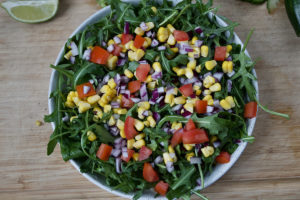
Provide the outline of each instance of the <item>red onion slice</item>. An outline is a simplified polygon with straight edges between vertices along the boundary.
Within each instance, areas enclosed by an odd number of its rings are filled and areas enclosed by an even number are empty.
[[[209,106],[208,105],[206,109],[207,113],[209,113],[213,112],[214,108],[215,107]]]
[[[144,31],[147,31],[148,27],[145,22],[143,22],[140,24],[140,28]]]
[[[121,39],[117,36],[116,35],[113,39],[116,44],[120,44],[121,43]]]
[[[217,72],[213,74],[213,77],[219,81],[217,82],[220,82],[224,74],[223,72]]]
[[[72,56],[77,56],[79,54],[78,49],[78,48],[75,42],[71,42],[70,46],[71,48]]]
[[[125,22],[124,29],[124,34],[129,34],[130,33],[129,28],[129,24],[130,26],[129,22]]]
[[[148,101],[148,96],[147,91],[146,84],[143,84],[140,89],[140,93],[141,101]]]
[[[166,50],[166,46],[159,46],[158,49],[158,51],[161,51]]]
[[[200,34],[204,31],[199,27],[197,27],[194,29],[196,33]]]
[[[119,149],[112,149],[111,154],[113,157],[116,157],[120,156],[121,152],[121,150]]]
[[[131,98],[131,100],[135,103],[137,103],[141,101],[141,99],[139,98]]]
[[[169,160],[166,164],[167,171],[170,173],[173,171],[174,171],[174,169],[173,162],[169,162]]]
[[[155,39],[153,39],[151,45],[151,47],[155,47],[158,46],[159,42]]]
[[[120,174],[121,172],[122,174],[121,163],[121,158],[116,158],[116,164],[115,162],[116,166],[116,172]]]

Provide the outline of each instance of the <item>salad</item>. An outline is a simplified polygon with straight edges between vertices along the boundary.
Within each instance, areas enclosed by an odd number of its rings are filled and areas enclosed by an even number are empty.
[[[203,199],[207,199],[197,191],[204,187],[204,175],[212,171],[215,165],[229,163],[231,154],[238,148],[240,142],[252,142],[254,138],[247,135],[246,124],[247,119],[256,117],[257,105],[269,112],[286,117],[286,115],[273,112],[260,105],[256,98],[256,91],[252,84],[256,77],[251,73],[255,63],[246,55],[245,50],[250,34],[243,48],[239,45],[232,42],[234,27],[238,25],[222,17],[229,25],[224,28],[217,23],[216,16],[208,17],[209,12],[214,11],[211,0],[205,4],[200,1],[185,0],[173,7],[170,2],[165,1],[160,5],[153,1],[143,1],[135,6],[117,1],[110,1],[112,13],[67,41],[64,56],[59,65],[51,66],[58,74],[57,88],[49,96],[55,100],[55,108],[53,113],[45,117],[45,122],[55,122],[55,129],[50,138],[47,151],[48,155],[52,153],[57,143],[59,143],[63,160],[75,159],[80,165],[81,172],[106,177],[106,182],[112,189],[135,193],[134,199],[139,199],[144,190],[154,188],[158,195],[165,195],[168,199],[179,198],[189,199],[192,192]]]

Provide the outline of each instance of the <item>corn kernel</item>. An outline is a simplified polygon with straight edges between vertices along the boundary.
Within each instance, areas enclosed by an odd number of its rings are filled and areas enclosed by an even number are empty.
[[[201,48],[201,56],[203,57],[207,57],[208,55],[208,49],[209,51],[208,46],[204,45],[202,45]]]
[[[224,99],[230,104],[231,108],[235,107],[235,103],[233,97],[232,96],[228,96]]]
[[[66,107],[70,108],[74,108],[75,106],[75,104],[71,101],[66,101],[65,104]]]
[[[145,109],[141,107],[140,106],[137,110],[138,114],[138,116],[140,119],[144,119],[146,117],[142,114],[145,112]]]
[[[180,68],[176,67],[173,67],[172,69],[176,74]]]
[[[196,90],[196,95],[199,96],[200,95],[202,91],[200,90]]]
[[[124,129],[120,129],[120,135],[122,138],[126,138],[125,132]]]
[[[213,99],[209,99],[207,102],[207,103],[209,106],[213,106],[214,104],[214,100]]]
[[[75,97],[75,92],[74,91],[70,91],[67,97],[67,101],[72,102],[73,101],[73,97]]]
[[[109,79],[108,83],[107,83],[110,88],[113,89],[116,87],[116,84],[113,78],[112,78],[110,79]]]
[[[91,105],[89,103],[85,102],[83,102],[83,101],[79,103],[78,109],[79,113],[82,113],[90,109],[91,107]]]
[[[144,123],[136,119],[134,123],[135,127],[138,131],[142,131],[144,128]]]
[[[188,62],[187,67],[188,68],[194,70],[196,67],[196,60],[192,60]]]
[[[186,103],[184,106],[185,109],[191,113],[193,113],[194,109],[194,105],[191,103]]]
[[[124,71],[125,76],[131,79],[133,76],[133,74],[130,70],[126,69]]]
[[[102,110],[98,107],[94,107],[93,111],[97,117],[101,119],[103,115],[103,114]]]
[[[151,81],[153,82],[150,82],[147,84],[147,88],[151,90],[154,90],[156,86],[156,81]]]
[[[129,52],[128,50],[128,57],[130,61],[134,61],[136,57],[136,52],[130,50]]]
[[[136,52],[135,59],[135,61],[139,61],[145,54],[145,53],[142,49],[138,49]]]
[[[211,86],[209,88],[210,91],[215,92],[221,91],[221,87],[220,83],[216,83]]]
[[[194,36],[191,41],[191,43],[193,46],[198,39],[198,37]]]
[[[90,104],[94,104],[100,100],[100,96],[96,94],[97,95],[90,96],[87,98],[87,102]]]
[[[150,124],[150,127],[154,128],[156,126],[156,122],[152,116],[148,116],[147,119],[147,120]]]
[[[168,39],[169,35],[168,34],[168,30],[166,28],[162,27],[160,27],[157,34],[158,39],[160,42],[164,42]]]
[[[205,77],[203,81],[203,84],[205,88],[208,88],[215,83],[215,78],[212,76],[209,75]]]
[[[172,34],[175,30],[175,28],[170,24],[168,24],[167,27]]]
[[[201,148],[201,151],[204,157],[208,157],[214,154],[214,148],[211,146],[208,146]]]
[[[191,157],[194,157],[195,155],[195,153],[193,152],[186,154],[186,156],[185,156],[188,161],[190,161]]]
[[[143,45],[144,48],[146,48],[150,46],[152,41],[149,37],[145,37],[145,41]]]
[[[104,108],[104,113],[107,113],[111,111],[111,105],[105,105]]]
[[[196,72],[199,73],[201,72],[201,65],[198,65],[196,68]]]
[[[171,33],[167,41],[167,44],[171,45],[175,45],[176,43],[176,41],[173,35]]]
[[[211,61],[206,61],[205,64],[205,68],[210,71],[211,70],[217,65],[217,62],[214,60],[209,60]]]
[[[143,122],[146,127],[149,127],[150,125],[149,121],[145,121]]]
[[[199,98],[189,98],[191,99],[187,99],[186,103],[190,103],[194,105],[195,105],[195,104],[198,99]]]
[[[78,116],[73,116],[70,118],[70,122],[74,121],[73,120],[78,118]]]
[[[101,93],[106,93],[111,90],[109,86],[107,85],[103,85],[100,90]]]
[[[171,104],[174,99],[174,95],[172,94],[166,94],[165,98],[164,102],[165,100],[165,103],[167,103]]]
[[[94,132],[90,131],[87,132],[88,140],[91,141],[95,141],[97,137],[96,136]]]
[[[109,127],[110,126],[114,126],[116,123],[115,118],[112,116],[111,116],[108,122]]]
[[[182,68],[178,69],[176,73],[177,75],[178,76],[185,75],[186,69],[185,68]]]
[[[144,34],[144,29],[143,31],[140,27],[136,27],[135,31],[134,29],[134,33],[135,33],[140,36],[143,36]]]
[[[179,51],[180,50],[176,47],[169,49],[174,53],[178,53]]]
[[[185,70],[185,76],[189,79],[193,78],[194,76],[194,74],[192,70],[193,69],[187,68]]]
[[[135,136],[135,140],[140,140],[144,138],[145,137],[145,133],[140,133],[142,134],[139,134]]]
[[[152,5],[151,9],[155,15],[157,12],[157,8],[153,6]]]
[[[173,162],[174,161],[169,154],[169,153],[166,152],[164,153],[163,154],[164,163],[167,164],[169,162]]]
[[[154,62],[152,66],[153,69],[157,72],[161,72],[162,70],[161,64],[158,62]]]
[[[108,41],[107,46],[109,46],[115,44],[115,41],[112,39]]]
[[[134,148],[139,149],[143,146],[145,146],[146,143],[145,142],[142,138],[141,140],[136,141],[133,145]]]
[[[147,101],[143,102],[139,102],[138,105],[138,106],[146,110],[149,110],[150,108],[150,103]]]
[[[226,52],[229,53],[232,49],[232,45],[227,45],[226,48]]]
[[[171,129],[177,130],[181,128],[182,128],[182,123],[178,122],[177,124],[177,122],[173,122],[171,126]]]
[[[71,50],[65,54],[64,57],[66,60],[69,60],[72,55],[72,51]]]
[[[220,101],[220,105],[221,105],[223,109],[227,110],[231,109],[231,105],[228,103],[230,102],[228,102],[224,99]]]
[[[135,142],[135,140],[134,139],[130,139],[128,140],[127,141],[127,148],[129,149],[133,149],[133,145]]]
[[[118,119],[117,122],[116,126],[121,130],[122,129],[124,129],[124,122],[122,120]]]
[[[134,161],[138,161],[139,157],[139,153],[134,153],[133,156],[132,156]]]
[[[174,103],[177,104],[185,104],[186,102],[186,101],[185,97],[182,96],[174,98]]]
[[[154,28],[154,23],[152,22],[147,22],[146,24],[148,28],[147,27],[147,31],[148,31]]]
[[[170,145],[169,144],[168,149],[169,153],[175,153],[175,152],[174,148]]]
[[[192,150],[194,146],[193,144],[183,144],[183,147],[188,151]]]
[[[151,82],[152,80],[153,82],[152,77],[151,75],[150,75],[148,75],[145,81],[147,83]]]
[[[217,141],[218,139],[218,137],[216,136],[212,136],[210,139],[210,143],[213,143]]]

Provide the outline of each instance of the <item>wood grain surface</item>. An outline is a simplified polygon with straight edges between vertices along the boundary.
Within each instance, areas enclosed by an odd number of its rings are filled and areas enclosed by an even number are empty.
[[[15,21],[9,17],[4,10],[0,8],[0,158],[0,199],[122,199],[95,186],[78,173],[70,164],[63,161],[58,148],[50,157],[46,157],[46,146],[52,130],[48,123],[38,128],[35,124],[35,120],[42,120],[44,114],[48,113],[47,102],[47,97],[50,72],[49,64],[54,62],[59,51],[68,37],[79,24],[89,16],[99,9],[94,0],[61,0],[59,10],[56,17],[51,21],[40,24],[25,24]],[[284,6],[282,4],[274,15],[268,15],[264,5],[256,6],[236,0],[215,0],[215,6],[221,6],[219,13],[235,21],[240,22],[240,26],[236,29],[237,34],[244,40],[249,30],[255,27],[255,32],[247,49],[254,59],[262,59],[255,65],[258,76],[261,102],[272,109],[290,114],[291,120],[271,116],[260,110],[254,133],[256,140],[254,144],[248,145],[244,153],[230,171],[216,183],[202,192],[211,200],[240,199],[300,199],[300,80],[300,38],[296,37],[286,15]]]

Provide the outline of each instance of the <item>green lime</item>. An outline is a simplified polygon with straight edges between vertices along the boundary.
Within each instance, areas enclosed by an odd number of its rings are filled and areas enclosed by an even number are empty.
[[[37,23],[46,21],[54,17],[58,9],[58,4],[59,4],[58,0],[11,0],[1,3],[1,5],[8,13],[11,17],[18,21],[26,23]]]

